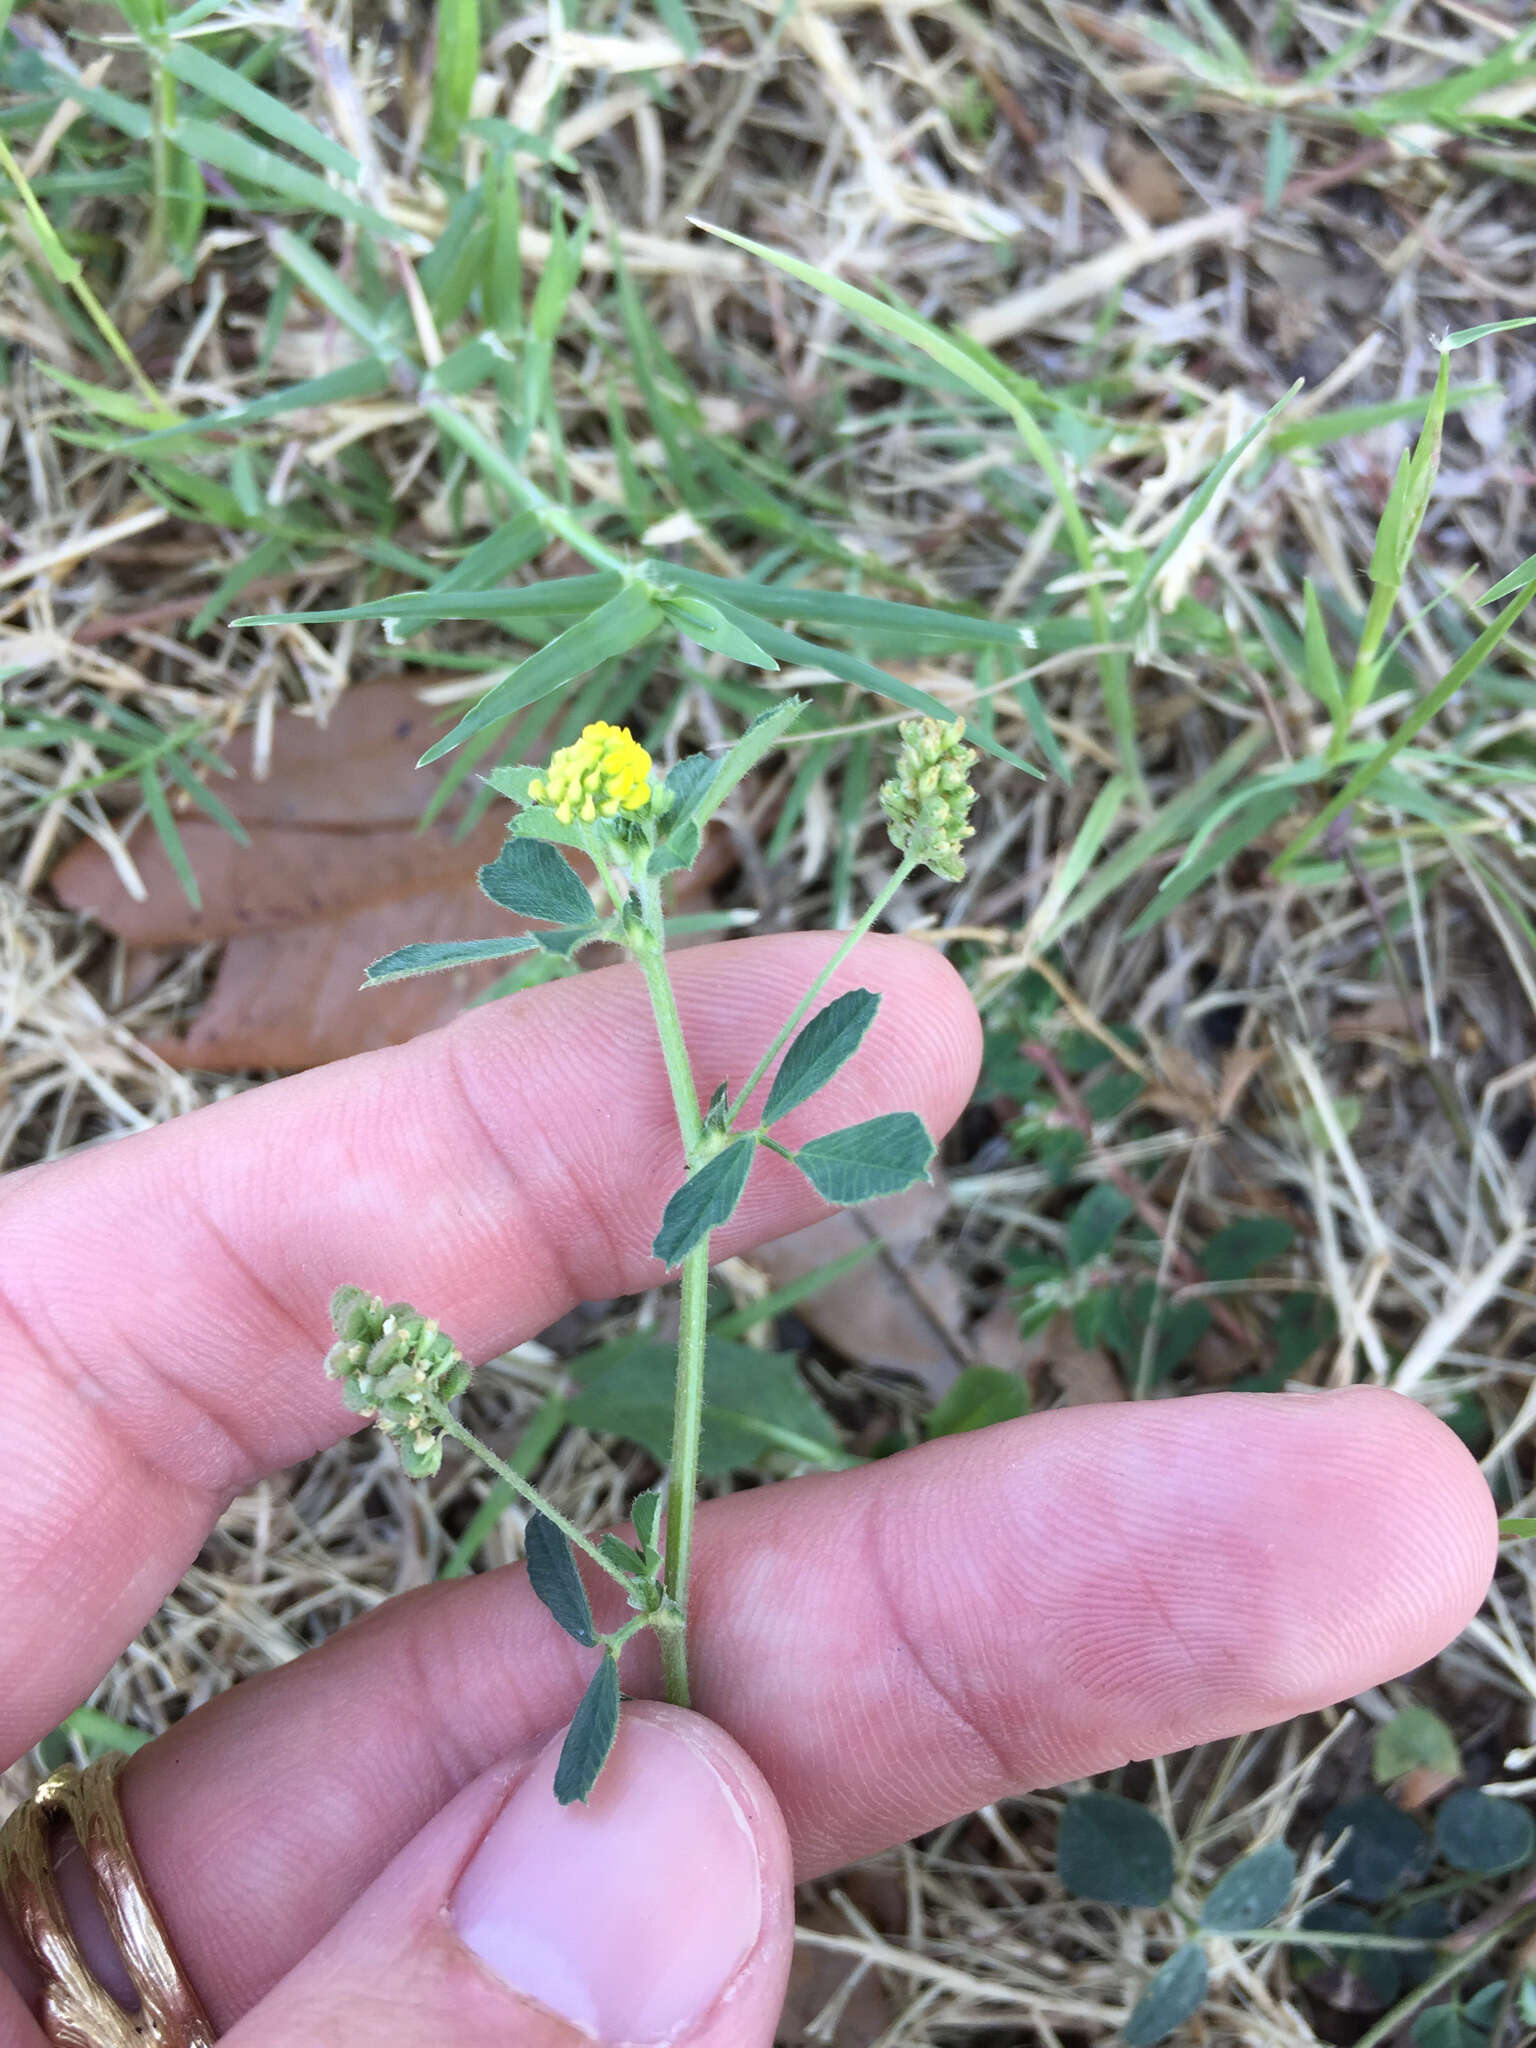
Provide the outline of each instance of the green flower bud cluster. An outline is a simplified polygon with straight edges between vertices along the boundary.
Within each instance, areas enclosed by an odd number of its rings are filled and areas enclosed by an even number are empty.
[[[415,1479],[437,1473],[442,1459],[441,1431],[429,1404],[454,1400],[468,1384],[472,1368],[434,1320],[423,1317],[407,1303],[385,1304],[381,1298],[355,1286],[342,1285],[332,1299],[331,1318],[338,1339],[325,1358],[326,1374],[341,1382],[342,1397],[351,1410],[371,1419],[397,1446],[405,1473]]]
[[[959,883],[966,874],[960,846],[975,830],[966,820],[975,797],[968,775],[977,758],[975,750],[963,743],[964,720],[949,722],[923,717],[901,722],[901,745],[894,776],[882,786],[878,796],[888,818],[891,839],[900,853],[911,853],[940,875]]]

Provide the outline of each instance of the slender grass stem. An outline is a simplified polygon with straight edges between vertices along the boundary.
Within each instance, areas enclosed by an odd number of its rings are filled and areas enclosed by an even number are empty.
[[[1373,584],[1368,613],[1362,629],[1346,692],[1346,699],[1341,718],[1337,719],[1327,755],[1329,765],[1336,765],[1348,744],[1353,725],[1374,694],[1378,677],[1380,651],[1400,587],[1396,582]]]
[[[142,259],[142,276],[149,278],[156,273],[168,247],[172,150],[170,135],[176,116],[176,80],[157,56],[150,57],[154,67],[154,86],[151,97],[151,169],[152,191],[150,219]]]
[[[56,280],[72,291],[102,338],[124,368],[152,413],[158,416],[174,418],[87,281],[81,264],[70,254],[42,210],[22,170],[4,140],[0,136],[0,167],[16,190],[32,230]]]

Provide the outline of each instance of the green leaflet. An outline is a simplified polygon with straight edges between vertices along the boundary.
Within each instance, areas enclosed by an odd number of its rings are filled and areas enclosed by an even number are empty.
[[[818,1092],[856,1052],[879,1007],[880,997],[862,988],[841,995],[810,1019],[789,1045],[773,1083],[763,1114],[763,1122],[770,1125]]]
[[[895,1112],[811,1140],[793,1154],[795,1161],[822,1199],[845,1207],[898,1192],[927,1176],[927,1168],[935,1147],[921,1120],[912,1112]]]
[[[652,1250],[670,1268],[678,1264],[697,1243],[730,1218],[745,1188],[755,1148],[755,1139],[742,1137],[719,1153],[673,1193],[667,1204]]]

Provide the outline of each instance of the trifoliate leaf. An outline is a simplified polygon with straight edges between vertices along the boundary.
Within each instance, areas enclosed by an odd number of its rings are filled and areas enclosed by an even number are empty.
[[[1100,1182],[1088,1191],[1075,1206],[1067,1222],[1066,1251],[1069,1266],[1078,1269],[1088,1265],[1107,1249],[1119,1228],[1134,1211],[1134,1204],[1121,1190],[1106,1182]]]
[[[1434,1837],[1441,1856],[1456,1869],[1484,1874],[1500,1874],[1526,1865],[1536,1854],[1536,1825],[1529,1811],[1520,1803],[1467,1787],[1453,1792],[1437,1808]]]
[[[921,1120],[911,1112],[895,1112],[811,1140],[794,1154],[796,1162],[824,1201],[847,1206],[898,1192],[926,1177],[934,1145]]]
[[[642,1549],[654,1548],[661,1506],[660,1495],[654,1491],[647,1491],[636,1497],[631,1509],[631,1519],[639,1543]]]
[[[598,1549],[606,1559],[624,1573],[634,1575],[644,1571],[644,1559],[634,1548],[611,1533],[606,1533],[598,1539]]]
[[[1211,1237],[1201,1255],[1200,1264],[1207,1278],[1214,1282],[1247,1279],[1261,1267],[1289,1250],[1294,1240],[1294,1231],[1283,1219],[1261,1215],[1237,1218]]]
[[[1329,1879],[1352,1897],[1377,1904],[1421,1878],[1432,1862],[1432,1846],[1426,1832],[1416,1821],[1377,1793],[1334,1807],[1323,1821],[1323,1838],[1329,1844],[1349,1829],[1349,1837],[1330,1864]]]
[[[821,1089],[856,1052],[880,1005],[879,995],[860,988],[839,996],[809,1020],[790,1044],[774,1080],[763,1114],[765,1123],[770,1125]]]
[[[1373,1745],[1373,1775],[1378,1785],[1390,1785],[1413,1769],[1427,1769],[1452,1778],[1461,1774],[1462,1765],[1456,1738],[1449,1726],[1429,1708],[1415,1704],[1400,1711],[1378,1730]]]

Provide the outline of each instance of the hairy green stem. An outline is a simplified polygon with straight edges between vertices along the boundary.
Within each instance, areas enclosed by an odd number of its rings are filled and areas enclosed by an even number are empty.
[[[444,1580],[468,1576],[476,1558],[514,1497],[514,1489],[500,1478],[487,1492],[454,1547],[438,1576]],[[551,1448],[566,1424],[566,1402],[559,1393],[548,1395],[523,1430],[509,1464],[523,1477],[530,1480],[533,1471]]]
[[[786,1020],[730,1106],[727,1119],[729,1127],[733,1127],[743,1108],[833,975],[852,950],[868,932],[902,885],[921,861],[921,853],[910,849],[857,923],[851,928]]]
[[[683,1261],[673,1429],[666,1515],[665,1591],[684,1620],[684,1627],[662,1633],[662,1644],[666,1697],[673,1705],[690,1704],[686,1646],[687,1601],[702,1426],[709,1253],[707,1236]],[[703,1122],[665,955],[664,921],[657,879],[643,872],[637,878],[647,943],[636,950],[645,976],[685,1151],[691,1168],[703,1131]]]
[[[654,876],[642,875],[637,877],[647,943],[635,949],[647,984],[678,1121],[689,1165],[702,1133],[702,1119],[674,993],[665,961],[663,920],[659,886]]]
[[[548,1501],[533,1485],[490,1449],[484,1442],[457,1420],[444,1402],[429,1395],[426,1405],[437,1427],[477,1455],[503,1483],[540,1512],[609,1577],[628,1592],[631,1583],[626,1574],[612,1564],[583,1532]]]
[[[686,1622],[702,1431],[710,1240],[706,1237],[683,1261],[673,1430],[666,1516],[665,1591]],[[666,1697],[673,1705],[690,1706],[686,1627],[663,1636],[662,1643]]]

